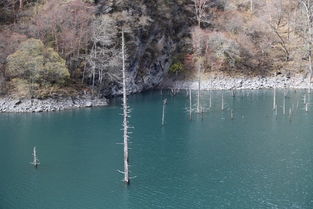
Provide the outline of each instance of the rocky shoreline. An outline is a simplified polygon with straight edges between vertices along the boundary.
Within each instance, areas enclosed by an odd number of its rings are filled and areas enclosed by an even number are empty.
[[[304,89],[310,88],[310,83],[308,79],[305,75],[297,75],[290,77],[282,74],[274,77],[249,77],[241,76],[234,77],[217,75],[219,76],[211,76],[206,78],[202,78],[201,85],[201,90],[228,90],[235,89],[239,90],[244,89],[267,89],[276,88],[281,89],[285,88]],[[59,111],[73,109],[105,106],[108,104],[107,99],[94,98],[88,95],[83,96],[41,99],[17,99],[8,97],[0,98],[0,113],[9,112],[42,112]],[[165,79],[158,87],[162,89],[188,89],[190,88],[194,90],[198,89],[198,82],[195,80],[181,80]]]
[[[310,83],[307,77],[303,75],[298,75],[291,77],[283,75],[279,75],[274,77],[239,77],[219,76],[215,76],[210,78],[206,78],[201,80],[201,90],[216,90],[247,89],[267,89],[276,88],[281,89],[285,88],[302,89],[306,89],[310,88]],[[190,88],[194,90],[198,89],[198,81],[194,80],[185,81],[183,80],[177,80],[175,81],[171,80],[167,80],[162,83],[161,88],[170,89],[188,89]]]
[[[90,96],[84,96],[80,97],[53,98],[43,99],[16,99],[7,97],[3,98],[0,98],[0,112],[4,113],[5,112],[41,112],[60,111],[65,110],[82,108],[95,107],[105,106],[108,104],[106,99],[93,98]]]

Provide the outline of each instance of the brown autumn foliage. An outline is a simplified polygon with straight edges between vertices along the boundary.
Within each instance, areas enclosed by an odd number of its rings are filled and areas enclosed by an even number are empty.
[[[5,68],[6,60],[7,56],[16,51],[16,50],[21,42],[27,39],[28,38],[24,35],[17,33],[13,32],[10,30],[5,29],[5,30],[0,31],[0,94],[5,93],[7,90],[5,84]]]
[[[48,45],[56,49],[64,58],[68,59],[79,56],[81,52],[85,53],[87,47],[90,35],[90,24],[93,17],[94,11],[94,7],[91,5],[80,0],[75,0],[67,2],[63,0],[56,0],[52,1],[47,1],[43,6],[39,13],[33,18],[35,29],[33,36],[42,40]]]
[[[202,43],[201,55],[199,55],[199,49],[194,47],[194,54],[202,57],[204,61],[204,71],[224,71],[230,73],[259,74],[266,74],[281,70],[288,71],[292,70],[295,71],[300,68],[300,64],[306,55],[299,50],[305,43],[301,41],[300,33],[296,33],[296,26],[302,25],[294,23],[302,18],[298,17],[301,12],[301,8],[297,2],[273,0],[265,2],[257,1],[245,1],[233,0],[223,2],[221,7],[216,7],[211,5],[206,14],[209,18],[210,24],[202,24],[196,35],[193,32],[192,42],[195,43],[194,39],[201,39],[196,41]]]
[[[5,60],[7,56],[15,51],[18,47],[21,42],[27,39],[27,36],[12,31],[7,29],[0,31],[0,64],[5,64]]]

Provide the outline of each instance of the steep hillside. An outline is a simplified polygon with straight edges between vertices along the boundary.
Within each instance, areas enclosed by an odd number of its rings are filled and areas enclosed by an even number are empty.
[[[204,80],[215,71],[230,76],[242,75],[249,76],[282,74],[288,77],[299,73],[308,78],[312,78],[312,36],[310,32],[313,26],[311,21],[307,22],[306,17],[313,14],[313,9],[305,10],[305,2],[300,3],[292,1],[284,2],[277,0],[262,2],[253,1],[221,0],[176,0],[172,1],[164,0],[64,0],[19,0],[11,1],[5,0],[0,3],[0,71],[0,83],[1,93],[29,97],[48,97],[54,95],[64,95],[79,94],[88,92],[97,96],[108,96],[120,93],[120,69],[121,33],[123,29],[126,35],[127,49],[129,93],[137,92],[158,86],[164,78],[193,79],[195,75],[201,73]],[[25,79],[25,73],[33,71],[20,66],[24,72],[14,77],[7,73],[13,61],[8,56],[18,52],[24,42],[32,38],[42,41],[46,49],[52,48],[64,61],[71,76],[63,83],[50,82],[46,75],[41,77],[45,80],[33,80]],[[44,65],[36,66],[35,72],[45,72]],[[36,63],[35,58],[27,58],[24,62]],[[58,71],[58,65],[53,65],[50,71]],[[40,57],[47,57],[42,49]],[[19,89],[23,89],[23,93],[15,92]]]

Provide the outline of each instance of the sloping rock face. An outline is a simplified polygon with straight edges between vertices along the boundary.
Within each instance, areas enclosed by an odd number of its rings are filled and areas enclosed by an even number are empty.
[[[189,9],[192,2],[184,0],[178,1],[152,0],[150,1],[126,0],[120,5],[113,4],[113,1],[107,0],[98,0],[98,13],[103,14],[113,14],[126,10],[131,14],[137,15],[142,19],[147,16],[148,24],[144,27],[133,28],[131,36],[132,37],[127,47],[129,56],[128,61],[129,83],[128,88],[130,93],[140,92],[144,90],[156,87],[160,84],[172,63],[175,55],[179,53],[183,53],[186,48],[186,43],[190,33],[189,32],[193,19],[193,13]],[[121,93],[120,86],[116,86],[108,91],[104,92],[104,95],[116,95]]]

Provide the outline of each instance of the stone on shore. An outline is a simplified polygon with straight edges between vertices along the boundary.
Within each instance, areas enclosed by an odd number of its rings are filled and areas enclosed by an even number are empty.
[[[260,89],[281,88],[307,89],[312,87],[310,81],[302,75],[296,75],[290,78],[283,75],[279,75],[274,77],[238,77],[218,76],[202,79],[201,84],[201,90],[216,90],[247,89]],[[190,88],[195,90],[198,89],[198,80],[189,80],[188,81],[182,80],[178,80],[174,81],[170,80],[165,80],[160,86],[161,88],[176,89],[188,89]]]
[[[83,97],[79,97],[75,98],[69,97],[65,98],[53,99],[52,98],[40,100],[41,99],[24,99],[4,98],[0,98],[0,112],[41,112],[58,111],[65,110],[82,108],[89,107],[98,107],[107,105],[107,100],[103,98],[93,98],[90,96]]]

